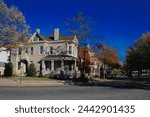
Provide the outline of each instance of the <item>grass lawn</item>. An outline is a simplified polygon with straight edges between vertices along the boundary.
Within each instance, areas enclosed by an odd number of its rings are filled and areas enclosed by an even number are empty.
[[[57,79],[52,78],[42,77],[21,77],[21,80],[24,81],[62,81]],[[20,77],[9,77],[10,80],[11,78],[17,81],[20,81]],[[4,77],[3,76],[3,78],[4,78]]]

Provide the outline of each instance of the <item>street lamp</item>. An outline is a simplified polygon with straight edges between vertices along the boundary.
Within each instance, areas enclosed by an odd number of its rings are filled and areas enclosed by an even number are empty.
[[[22,82],[22,68],[23,70],[22,64],[20,67],[20,85]],[[24,45],[20,44],[19,46],[19,50],[20,48],[21,50],[22,51],[24,47]],[[21,53],[20,58],[19,56],[20,61],[20,65],[21,63],[21,57],[23,53],[21,52]]]

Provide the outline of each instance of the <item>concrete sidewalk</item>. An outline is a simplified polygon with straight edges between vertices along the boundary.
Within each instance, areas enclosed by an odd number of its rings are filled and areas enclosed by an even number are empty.
[[[17,81],[13,79],[7,78],[0,78],[0,86],[64,86],[65,82],[63,81],[21,81],[21,84],[20,81]]]
[[[117,80],[101,79],[94,79],[94,80],[89,82],[89,83],[76,82],[58,81],[22,81],[20,84],[20,81],[17,81],[11,78],[0,78],[0,86],[56,86],[73,85],[90,86],[108,86],[120,88],[135,88],[146,89],[150,90],[150,82],[141,82],[137,81],[125,80]]]

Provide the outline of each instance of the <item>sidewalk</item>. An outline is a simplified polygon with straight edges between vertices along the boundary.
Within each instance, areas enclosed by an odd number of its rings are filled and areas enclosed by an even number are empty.
[[[88,83],[77,82],[77,83],[72,82],[58,81],[22,81],[20,84],[20,81],[15,81],[14,79],[8,78],[0,78],[0,86],[58,86],[71,85],[88,86],[107,86],[119,88],[130,88],[145,89],[150,90],[150,82],[141,82],[137,81],[123,80],[116,80],[104,79],[100,79],[98,78],[93,80]]]
[[[0,86],[64,86],[64,81],[22,81],[20,84],[20,81],[16,81],[13,79],[7,78],[9,79],[4,78],[0,78]]]

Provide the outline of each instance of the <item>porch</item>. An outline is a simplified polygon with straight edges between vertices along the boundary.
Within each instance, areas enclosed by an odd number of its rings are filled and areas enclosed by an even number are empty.
[[[60,75],[67,77],[73,78],[76,74],[77,70],[78,70],[76,66],[76,59],[72,57],[56,56],[55,57],[53,56],[49,57],[47,57],[43,58],[41,62],[42,62],[42,72],[44,76],[53,76],[60,77]]]

